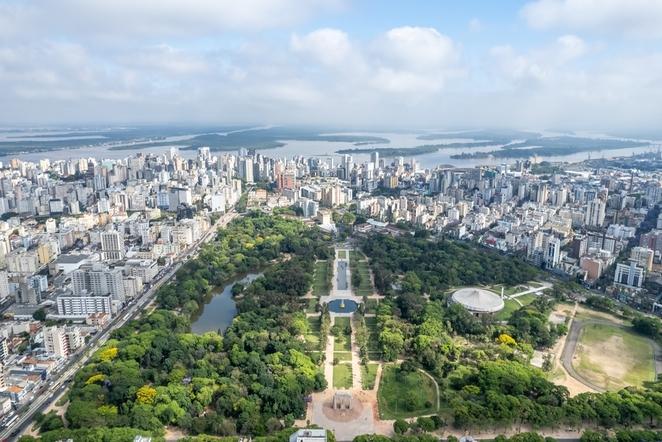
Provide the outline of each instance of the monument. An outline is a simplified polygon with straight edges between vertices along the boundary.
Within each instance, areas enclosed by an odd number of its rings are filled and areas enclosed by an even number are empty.
[[[333,409],[340,410],[351,410],[352,395],[350,391],[346,390],[339,390],[334,393],[333,400]]]

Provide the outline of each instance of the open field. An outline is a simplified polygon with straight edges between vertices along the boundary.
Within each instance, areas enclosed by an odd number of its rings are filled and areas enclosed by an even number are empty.
[[[348,389],[352,387],[352,368],[350,364],[341,363],[334,366],[333,369],[333,387],[335,388]]]
[[[414,371],[403,373],[399,373],[399,367],[394,365],[388,365],[383,367],[382,375],[378,392],[379,413],[382,419],[395,419],[412,417],[435,413],[436,409],[435,405],[437,400],[435,387],[433,381],[420,371]]]
[[[502,321],[507,321],[514,312],[525,306],[529,304],[535,300],[537,296],[534,294],[527,294],[519,297],[515,299],[506,299],[504,302],[504,309],[500,311],[495,315],[495,319]]]
[[[369,364],[361,366],[361,382],[363,390],[370,390],[374,388],[376,376],[378,368],[378,364],[369,363]]]
[[[580,304],[577,308],[575,318],[581,320],[607,320],[616,323],[621,324],[625,324],[624,320],[615,316],[615,315],[605,312],[593,309],[587,306]],[[567,305],[566,303],[561,305]]]
[[[578,373],[596,385],[607,390],[618,390],[629,385],[639,386],[645,381],[653,380],[655,376],[654,355],[652,344],[650,340],[618,326],[601,323],[588,323],[582,328],[573,358],[573,366]]]
[[[333,353],[334,359],[338,359],[338,362],[351,362],[352,357],[352,353],[350,352],[335,352]]]
[[[341,259],[347,259],[347,251],[343,250],[339,250],[338,253],[338,258]]]
[[[329,272],[329,265],[327,261],[319,261],[315,263],[313,287],[313,295],[317,297],[324,296],[328,296],[330,289],[330,284],[327,284],[327,280]]]
[[[526,287],[522,285],[514,286],[505,286],[502,284],[498,284],[491,286],[487,287],[487,289],[501,296],[501,292],[502,286],[504,289],[504,296],[510,296],[517,293],[524,291]]]

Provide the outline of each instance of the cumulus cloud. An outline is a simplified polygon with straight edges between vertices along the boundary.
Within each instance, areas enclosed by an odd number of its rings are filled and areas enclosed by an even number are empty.
[[[296,52],[307,54],[325,65],[330,66],[340,67],[352,57],[354,56],[352,45],[346,33],[338,29],[324,28],[313,31],[303,36],[296,34],[292,35],[290,43],[291,49]]]
[[[518,53],[511,45],[504,45],[493,47],[490,52],[498,72],[510,80],[527,84],[544,82],[569,73],[566,69],[567,64],[587,54],[589,47],[582,39],[574,35],[563,35],[550,45],[532,50],[527,53]]]
[[[558,28],[579,31],[595,31],[603,33],[618,33],[631,36],[643,37],[662,38],[662,3],[658,0],[537,0],[524,6],[521,14],[530,26],[539,29],[547,29]]]

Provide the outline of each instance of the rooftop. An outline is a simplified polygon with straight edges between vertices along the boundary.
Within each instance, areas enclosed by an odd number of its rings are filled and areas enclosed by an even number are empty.
[[[475,313],[494,313],[500,311],[504,306],[504,302],[499,295],[487,290],[471,287],[458,290],[452,294],[452,301],[464,306],[468,310]]]

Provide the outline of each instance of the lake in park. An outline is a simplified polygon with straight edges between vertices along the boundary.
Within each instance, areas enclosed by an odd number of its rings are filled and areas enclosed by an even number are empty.
[[[237,313],[236,304],[232,296],[232,288],[237,282],[247,285],[263,274],[261,273],[250,273],[242,278],[232,281],[224,286],[222,289],[218,288],[213,291],[207,303],[203,305],[200,312],[192,318],[191,331],[199,334],[211,331],[216,331],[220,330],[222,334],[229,326]]]

